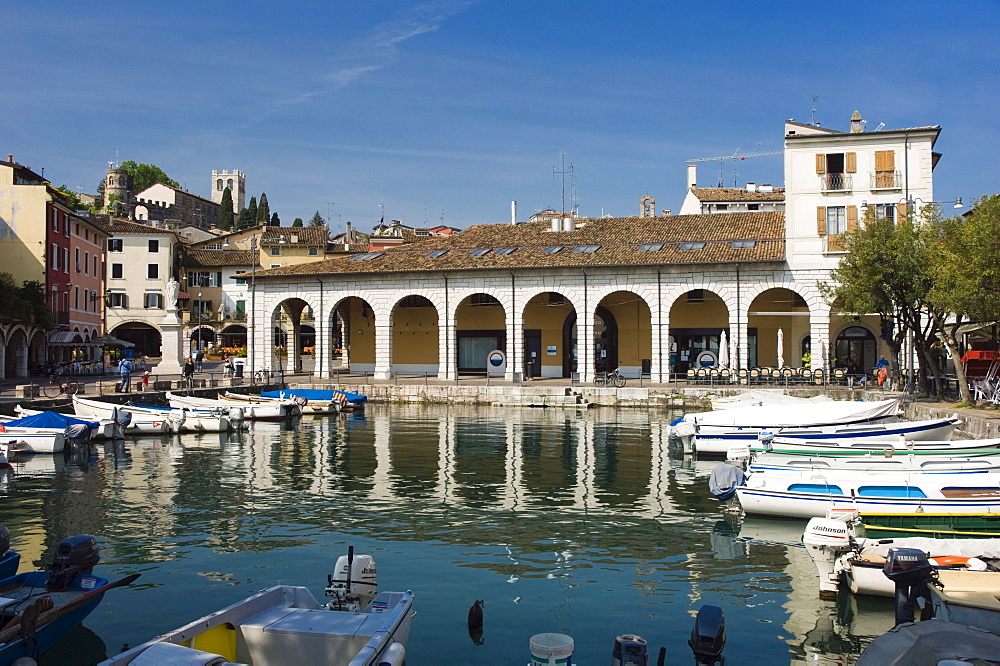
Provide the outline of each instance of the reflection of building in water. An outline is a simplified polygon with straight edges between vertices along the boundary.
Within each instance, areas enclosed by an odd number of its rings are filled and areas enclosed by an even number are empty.
[[[835,602],[820,600],[818,575],[814,563],[804,548],[791,544],[800,544],[805,524],[800,521],[773,520],[758,518],[745,519],[740,529],[740,537],[747,540],[747,548],[772,548],[783,552],[786,563],[781,571],[788,577],[789,591],[783,606],[788,614],[783,626],[792,636],[788,640],[791,664],[843,664],[845,656],[853,655],[855,659],[869,642],[893,626],[893,607],[887,600],[860,598],[842,591]]]

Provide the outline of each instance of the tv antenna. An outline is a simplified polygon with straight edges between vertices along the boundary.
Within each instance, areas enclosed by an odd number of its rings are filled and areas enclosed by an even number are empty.
[[[566,208],[566,179],[568,174],[570,179],[571,193],[571,210],[576,210],[575,200],[574,175],[573,170],[575,166],[571,163],[567,164],[565,161],[565,155],[561,153],[561,169],[557,170],[556,165],[550,165],[552,169],[553,179],[555,179],[556,174],[562,175],[562,192],[561,196],[562,208],[561,213],[565,218]]]
[[[817,107],[818,96],[812,96],[811,113],[811,123],[813,126],[817,126],[816,117],[815,118]]]
[[[736,179],[737,175],[735,169],[737,161],[741,161],[750,158],[779,155],[783,154],[783,151],[759,151],[747,153],[742,153],[740,147],[731,155],[700,158],[687,160],[688,163],[719,161],[720,165],[719,184],[720,188],[724,187],[724,176],[725,164],[727,160],[733,160],[734,180],[734,187],[737,187]]]

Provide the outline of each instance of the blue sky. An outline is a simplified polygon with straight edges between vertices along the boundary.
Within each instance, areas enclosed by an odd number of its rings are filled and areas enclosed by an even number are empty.
[[[545,207],[562,208],[562,156],[574,175],[567,183],[567,210],[574,190],[581,215],[634,215],[644,194],[655,197],[657,208],[678,210],[684,194],[687,159],[782,148],[783,120],[809,121],[814,96],[817,122],[846,131],[851,113],[858,109],[873,127],[943,126],[936,150],[944,155],[935,172],[935,199],[971,198],[1000,191],[997,101],[1000,96],[1000,55],[995,30],[1000,21],[1000,0],[874,4],[814,3],[530,2],[503,0],[316,2],[168,3],[100,2],[17,3],[1,1],[5,62],[1,70],[0,152],[45,173],[53,183],[93,193],[112,159],[154,163],[189,190],[208,198],[212,169],[241,169],[250,195],[264,193],[284,223],[329,211],[334,232],[348,220],[366,231],[383,216],[415,226],[509,222],[511,200],[517,200],[520,220]],[[738,162],[736,180],[782,185],[780,156]],[[699,185],[717,185],[719,164],[705,163],[699,169]],[[731,186],[735,172],[729,161],[724,176]]]

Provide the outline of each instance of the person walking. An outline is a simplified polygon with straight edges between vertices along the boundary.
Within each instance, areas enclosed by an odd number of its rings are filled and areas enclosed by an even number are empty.
[[[131,388],[131,374],[133,369],[133,365],[130,359],[126,358],[122,358],[118,367],[121,378],[119,386],[119,392],[130,392]]]
[[[145,392],[149,391],[149,381],[150,373],[148,369],[144,371],[141,380],[140,391]]]
[[[195,371],[195,366],[190,356],[187,356],[182,375],[185,385],[190,388],[192,384],[194,371]]]
[[[202,349],[198,349],[195,359],[196,363],[196,370],[201,373],[203,369],[204,351]]]

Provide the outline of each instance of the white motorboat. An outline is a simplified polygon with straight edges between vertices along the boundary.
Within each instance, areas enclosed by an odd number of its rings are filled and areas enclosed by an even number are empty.
[[[4,425],[0,425],[0,439],[6,446],[10,453],[20,452],[31,453],[44,453],[51,454],[63,451],[66,443],[66,437],[64,432],[57,429],[18,428],[14,427],[8,428]]]
[[[1000,454],[1000,439],[928,440],[905,440],[901,438],[882,441],[865,438],[846,438],[839,440],[818,440],[776,438],[771,441],[762,441],[745,448],[754,453],[774,453],[784,455],[795,455],[829,457],[869,457],[877,455],[889,456],[898,455],[904,456],[914,454],[925,456],[994,455]]]
[[[753,472],[800,470],[823,472],[829,470],[867,472],[940,472],[973,470],[990,471],[1000,471],[1000,447],[995,452],[991,448],[989,455],[969,454],[969,450],[955,450],[949,455],[925,454],[918,452],[901,452],[887,456],[875,455],[833,457],[770,453],[755,454],[748,467],[748,471]]]
[[[61,426],[64,431],[69,424],[90,422],[91,439],[114,439],[116,435],[115,425],[113,419],[83,419],[57,412],[36,410],[26,408],[16,405],[13,409],[20,418],[33,417],[45,414],[54,419],[62,420]],[[14,419],[7,417],[0,417],[4,424]],[[59,428],[61,424],[55,424],[51,427]]]
[[[171,407],[178,408],[182,407],[201,409],[226,408],[239,407],[243,409],[245,418],[253,420],[258,419],[284,419],[299,413],[297,404],[291,401],[281,402],[256,402],[203,398],[175,394],[167,391],[166,395]]]
[[[124,419],[121,412],[131,412],[127,406],[95,400],[85,399],[73,394],[73,404],[76,415],[86,418],[107,419],[129,421],[125,426],[125,432],[132,434],[149,434],[160,435],[170,433],[173,427],[168,419],[160,417],[150,417],[142,415],[132,415],[130,419]]]
[[[105,661],[102,666],[170,664],[180,665],[237,663],[252,666],[274,666],[288,664],[338,664],[354,666],[402,666],[414,612],[412,592],[377,592],[374,560],[366,555],[353,556],[352,548],[348,556],[340,558],[326,591],[333,601],[321,605],[307,588],[287,585],[274,586]]]
[[[793,408],[787,405],[762,405],[685,415],[680,422],[675,422],[671,433],[683,437],[687,430],[693,431],[693,449],[700,454],[724,455],[730,447],[739,444],[750,444],[758,439],[761,431],[784,435],[785,430],[799,431],[827,426],[869,426],[875,424],[898,422],[899,416],[899,404],[896,399],[876,402],[864,402],[834,401],[817,403],[806,408]],[[829,436],[846,436],[832,431]]]
[[[283,391],[278,397],[255,394],[244,394],[227,391],[219,395],[220,399],[257,402],[269,401],[285,403],[290,400],[298,405],[302,414],[330,414],[339,412],[347,399],[340,395],[337,400],[318,400],[299,396],[285,395]]]
[[[242,420],[242,414],[232,418],[221,410],[202,410],[191,408],[181,408],[163,407],[140,404],[130,402],[124,407],[136,415],[144,416],[150,418],[167,418],[171,423],[174,432],[227,432],[238,427]],[[235,426],[232,421],[237,421]],[[234,412],[238,410],[227,410]]]
[[[949,589],[971,589],[977,586],[995,590],[1000,584],[1000,572],[994,565],[1000,558],[1000,540],[984,538],[954,539],[942,539],[923,537],[908,537],[888,539],[874,539],[859,537],[857,530],[862,521],[855,511],[831,511],[823,518],[815,517],[809,520],[801,539],[819,572],[821,598],[835,598],[839,584],[843,584],[855,594],[891,597],[895,595],[894,584],[883,574],[886,558],[892,548],[916,549],[930,555],[929,563],[935,568],[937,579]]]
[[[746,514],[754,514],[806,518],[826,516],[828,509],[856,510],[862,513],[995,513],[1000,512],[1000,473],[978,470],[939,472],[913,472],[895,473],[834,470],[770,470],[750,474],[745,483],[735,491]]]

